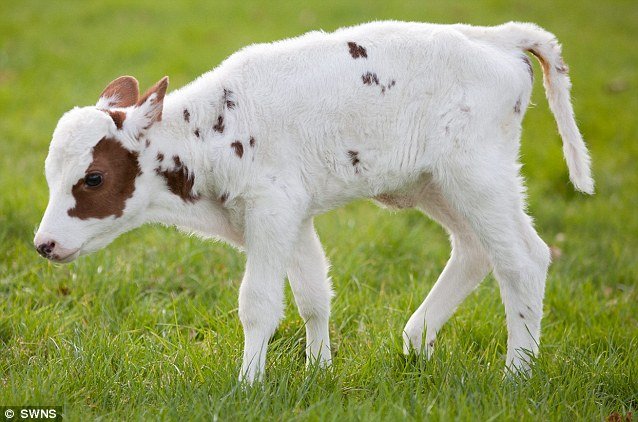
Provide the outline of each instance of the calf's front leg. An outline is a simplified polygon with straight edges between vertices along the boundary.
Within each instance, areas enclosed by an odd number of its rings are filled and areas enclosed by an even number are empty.
[[[312,220],[308,219],[302,223],[294,250],[288,268],[288,277],[300,315],[304,319],[306,331],[306,355],[308,364],[317,363],[322,367],[329,366],[331,362],[331,355],[329,333],[330,302],[332,294],[330,279],[327,277],[328,263],[318,237],[314,229]]]
[[[263,379],[268,342],[278,325],[283,315],[284,305],[284,294],[283,283],[286,269],[298,232],[300,220],[289,212],[279,212],[271,206],[254,205],[246,218],[245,229],[245,241],[247,257],[246,269],[239,292],[239,316],[243,327],[245,340],[242,366],[239,378],[249,384]]]

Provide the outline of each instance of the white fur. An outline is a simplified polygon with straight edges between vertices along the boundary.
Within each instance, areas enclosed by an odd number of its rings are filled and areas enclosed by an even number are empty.
[[[45,171],[52,195],[35,243],[54,238],[60,248],[76,251],[73,257],[103,247],[121,233],[145,222],[161,222],[209,237],[219,237],[245,249],[248,261],[239,296],[239,314],[246,337],[241,377],[252,383],[264,374],[267,343],[283,314],[283,280],[287,273],[301,314],[306,323],[308,358],[325,365],[331,360],[328,328],[331,288],[327,273],[328,265],[312,223],[312,217],[358,198],[374,198],[390,206],[417,207],[444,226],[451,235],[452,257],[432,290],[404,329],[405,350],[432,352],[437,331],[491,269],[500,285],[507,316],[508,336],[507,367],[527,371],[531,356],[537,353],[546,273],[550,258],[547,246],[538,236],[524,210],[524,191],[517,161],[521,123],[533,87],[523,51],[533,49],[550,68],[544,84],[565,145],[565,154],[574,186],[586,192],[593,192],[587,150],[574,121],[567,74],[554,70],[560,63],[560,48],[553,36],[532,24],[510,23],[495,28],[394,22],[376,22],[328,33],[312,32],[293,39],[247,47],[189,85],[165,97],[162,120],[146,129],[148,111],[136,106],[120,109],[128,114],[122,130],[118,130],[105,113],[94,107],[74,109],[62,118],[54,135]],[[143,175],[137,179],[134,195],[126,202],[124,217],[81,221],[65,213],[74,204],[70,187],[83,175],[96,141],[107,135],[118,139],[128,148],[139,152]],[[189,204],[170,192],[155,170],[157,153],[178,156],[195,175],[194,192],[202,198]],[[366,48],[367,57],[351,57],[348,41]],[[224,115],[224,133],[212,130],[218,115]],[[224,106],[224,89],[232,92],[233,109]],[[241,159],[230,145],[237,139],[244,145]],[[367,72],[376,73],[376,81],[364,84]],[[191,122],[184,121],[183,110],[188,108]],[[249,137],[255,138],[255,147],[249,147]],[[226,192],[226,202],[217,199]]]

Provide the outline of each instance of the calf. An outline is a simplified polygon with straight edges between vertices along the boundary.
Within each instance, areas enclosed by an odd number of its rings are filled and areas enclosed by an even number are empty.
[[[428,296],[409,320],[403,332],[404,352],[416,351],[431,356],[437,332],[457,307],[490,271],[494,272],[502,293],[508,328],[507,367],[515,371],[529,371],[530,359],[538,350],[545,278],[551,255],[526,214],[518,158],[521,123],[532,91],[533,73],[527,51],[541,62],[547,97],[561,136],[571,180],[578,191],[593,193],[589,154],[575,123],[569,93],[570,83],[555,36],[532,24],[510,23],[495,27],[389,22],[374,22],[329,33],[311,32],[293,39],[247,47],[185,87],[166,96],[167,76],[139,97],[137,79],[125,75],[108,84],[95,106],[72,109],[61,118],[54,132],[45,167],[51,198],[34,241],[39,254],[56,262],[66,262],[104,247],[120,234],[150,221],[168,224],[209,237],[219,237],[247,251],[246,269],[239,293],[239,316],[244,329],[245,345],[240,378],[250,383],[263,376],[268,342],[282,316],[286,273],[307,329],[307,360],[328,366],[331,358],[328,324],[331,292],[327,261],[313,226],[313,217],[358,198],[371,198],[390,207],[416,207],[441,224],[450,234],[452,249],[450,260]]]

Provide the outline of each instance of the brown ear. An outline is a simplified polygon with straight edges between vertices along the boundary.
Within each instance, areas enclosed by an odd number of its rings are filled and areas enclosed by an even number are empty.
[[[168,76],[165,76],[145,93],[137,102],[137,107],[145,109],[145,114],[150,123],[157,121],[161,121],[162,118],[163,102],[166,92],[169,80]]]
[[[97,107],[106,109],[115,107],[120,108],[129,107],[137,103],[139,95],[139,85],[137,80],[131,76],[121,76],[110,83],[102,92],[96,105]]]

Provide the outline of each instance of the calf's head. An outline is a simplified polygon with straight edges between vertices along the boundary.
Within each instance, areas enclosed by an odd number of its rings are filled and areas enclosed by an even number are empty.
[[[75,108],[63,115],[54,131],[45,165],[45,173],[49,189],[49,202],[34,240],[35,247],[42,256],[57,262],[69,262],[81,255],[95,251],[107,245],[119,235],[143,223],[145,209],[149,206],[152,175],[143,173],[140,157],[146,147],[144,139],[147,131],[161,119],[168,78],[163,78],[140,98],[137,79],[124,75],[110,83],[102,93],[95,106]]]

